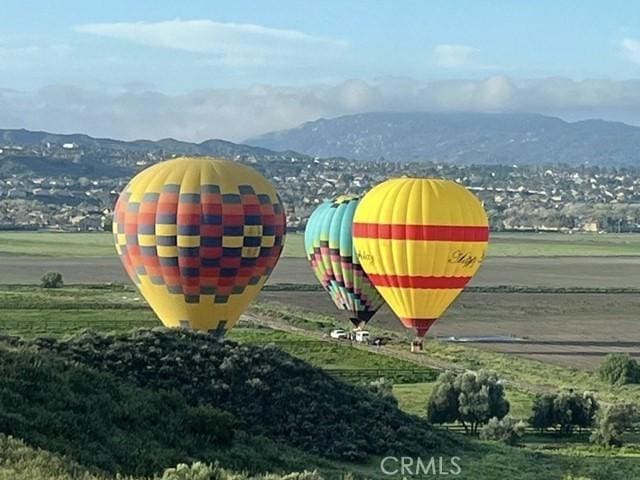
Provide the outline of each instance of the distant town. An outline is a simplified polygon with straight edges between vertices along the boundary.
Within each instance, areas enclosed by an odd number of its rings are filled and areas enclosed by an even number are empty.
[[[640,232],[640,169],[632,167],[619,168],[552,166],[517,166],[436,164],[428,161],[408,163],[381,161],[356,161],[340,158],[324,159],[291,153],[279,153],[256,150],[256,153],[228,154],[224,156],[256,168],[275,184],[287,208],[287,221],[289,230],[302,230],[314,208],[322,201],[346,193],[361,194],[384,179],[403,175],[447,178],[466,186],[483,201],[494,231],[622,232]],[[156,162],[180,155],[164,149],[141,151],[93,148],[72,143],[45,143],[36,145],[0,144],[0,229],[13,230],[110,231],[113,207],[119,193],[136,172]],[[66,170],[76,172],[76,165],[90,165],[78,174],[65,174]],[[92,162],[100,163],[101,168],[92,168]]]

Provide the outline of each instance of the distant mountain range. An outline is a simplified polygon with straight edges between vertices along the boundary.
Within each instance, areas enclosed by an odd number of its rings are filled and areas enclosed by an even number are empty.
[[[199,143],[184,142],[169,138],[156,141],[146,140],[124,141],[105,138],[96,138],[82,134],[55,134],[39,131],[31,131],[23,129],[0,129],[0,144],[18,145],[32,147],[42,147],[49,143],[58,145],[69,144],[74,144],[82,148],[92,148],[96,149],[138,152],[150,152],[162,150],[171,153],[199,155],[212,155],[229,156],[241,154],[273,154],[271,152],[259,147],[237,144],[228,141],[216,139],[209,140]]]
[[[360,160],[412,161],[430,161],[443,163],[528,165],[561,163],[570,165],[627,166],[640,166],[640,128],[621,123],[598,120],[567,122],[557,118],[535,114],[416,113],[367,113],[313,121],[293,129],[273,132],[246,140],[245,145],[217,139],[194,144],[173,139],[125,141],[92,137],[81,134],[56,134],[18,129],[0,129],[0,148],[19,145],[25,149],[21,152],[4,151],[0,158],[0,174],[37,173],[110,176],[130,173],[136,161],[149,154],[157,159],[178,155],[208,155],[232,158],[243,154],[266,160],[293,156],[300,158],[308,155],[327,158],[338,157]],[[74,149],[83,151],[80,157],[70,162]],[[64,150],[65,143],[73,148]]]
[[[307,157],[293,152],[274,152],[263,148],[239,144],[221,140],[208,140],[201,143],[184,142],[172,139],[124,141],[101,138],[95,138],[82,134],[59,134],[21,129],[0,129],[0,175],[41,175],[104,176],[108,177],[127,176],[139,168],[139,161],[149,159],[146,155],[151,155],[153,161],[177,155],[206,155],[233,158],[237,156],[252,156],[264,160],[279,158],[286,156]]]
[[[249,139],[244,143],[273,150],[291,150],[319,157],[342,157],[363,160],[418,161],[488,164],[536,164],[561,163],[574,165],[585,164],[607,166],[640,165],[640,128],[621,123],[598,120],[567,122],[557,118],[535,114],[426,113],[366,113],[312,121],[293,129],[273,132]]]

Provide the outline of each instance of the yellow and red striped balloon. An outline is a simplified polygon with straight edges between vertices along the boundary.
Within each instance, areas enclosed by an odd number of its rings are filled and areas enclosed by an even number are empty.
[[[480,267],[486,251],[489,232],[487,216],[479,200],[464,187],[447,180],[416,178],[397,178],[380,183],[364,196],[355,212],[353,231],[355,245],[361,265],[378,291],[407,328],[416,328],[418,336],[422,337],[455,299]]]

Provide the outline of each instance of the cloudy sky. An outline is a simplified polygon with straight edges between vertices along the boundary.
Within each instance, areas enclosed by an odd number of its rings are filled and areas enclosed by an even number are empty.
[[[24,128],[130,139],[171,137],[194,141],[217,137],[237,141],[266,131],[292,127],[309,120],[367,111],[525,111],[558,115],[565,119],[602,118],[640,124],[640,8],[628,1],[588,2],[539,0],[535,2],[509,1],[344,0],[302,1],[192,1],[2,0],[0,30],[0,128]]]

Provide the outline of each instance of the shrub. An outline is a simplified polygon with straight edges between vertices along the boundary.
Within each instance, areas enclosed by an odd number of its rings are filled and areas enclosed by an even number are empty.
[[[0,432],[21,438],[32,445],[65,455],[82,464],[91,465],[110,472],[147,475],[190,458],[195,451],[204,459],[214,459],[217,449],[212,445],[227,445],[233,437],[234,420],[229,414],[210,408],[192,408],[179,393],[153,392],[130,385],[109,374],[53,358],[49,355],[0,349]],[[195,420],[204,420],[203,424],[197,427],[198,435],[192,433]],[[204,436],[209,442],[202,442]]]
[[[41,288],[59,288],[63,287],[64,283],[62,274],[59,272],[46,272],[41,278]]]
[[[222,480],[227,479],[231,476],[217,465],[214,466],[205,464],[200,462],[197,462],[191,465],[179,464],[174,468],[166,469],[160,480]],[[241,480],[240,475],[236,479]]]
[[[487,424],[480,429],[480,439],[487,440],[501,441],[509,445],[515,445],[520,437],[524,434],[525,426],[523,422],[518,422],[508,415],[501,419],[496,418],[498,417],[492,417]]]
[[[237,426],[237,422],[233,416],[228,413],[213,408],[207,405],[203,405],[189,409],[186,420],[189,431],[200,439],[210,444],[219,445],[229,444],[233,439],[234,432]]]
[[[393,393],[393,383],[385,378],[380,378],[369,383],[367,387],[370,392],[379,397],[396,405],[397,405],[397,400]]]
[[[609,447],[617,447],[622,446],[622,438],[625,430],[631,427],[634,422],[638,420],[638,410],[634,405],[628,404],[614,404],[600,411],[597,417],[597,427],[591,435],[590,440],[594,443]]]
[[[633,383],[640,383],[640,367],[637,361],[625,353],[608,354],[599,368],[599,375],[602,380],[613,385],[621,385]]]
[[[282,440],[309,453],[337,459],[355,460],[397,449],[416,453],[443,443],[448,437],[433,430],[427,422],[402,412],[393,403],[372,394],[365,388],[344,383],[323,371],[285,353],[274,346],[241,345],[231,341],[222,341],[204,333],[158,328],[119,334],[102,334],[87,332],[67,339],[42,341],[37,339],[27,343],[35,348],[112,374],[145,389],[178,392],[192,406],[212,405],[231,414],[242,422],[239,426],[253,435],[262,435],[271,439]]]
[[[442,423],[456,421],[461,423],[467,433],[476,434],[480,426],[487,423],[491,417],[503,418],[509,411],[509,403],[505,397],[504,387],[499,381],[495,373],[481,371],[477,373],[467,372],[456,375],[449,372],[441,375],[427,402],[427,419],[433,423]]]

